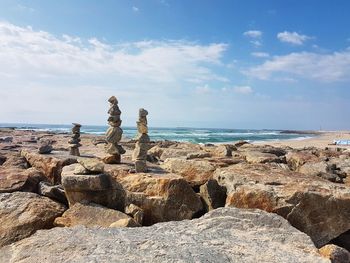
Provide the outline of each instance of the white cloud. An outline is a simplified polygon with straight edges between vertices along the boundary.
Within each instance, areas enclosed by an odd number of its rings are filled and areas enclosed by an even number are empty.
[[[253,93],[253,89],[249,86],[235,86],[233,87],[225,87],[220,90],[223,92],[233,92],[239,94],[243,94],[245,95]]]
[[[332,82],[350,80],[350,51],[335,52],[330,54],[322,54],[307,52],[293,53],[282,56],[276,56],[260,65],[251,68],[245,72],[246,74],[260,79],[267,80],[283,77],[298,77],[306,79],[315,80],[321,82]]]
[[[296,32],[291,32],[285,31],[277,34],[277,38],[282,42],[284,42],[296,45],[303,45],[305,41],[312,39],[313,38],[306,35],[303,35],[299,34]]]
[[[133,6],[132,9],[134,12],[138,12],[139,10],[139,8],[135,6]]]
[[[0,87],[0,98],[7,98],[6,103],[1,100],[0,107],[0,118],[3,122],[7,120],[30,122],[30,119],[25,119],[30,109],[46,111],[50,110],[50,115],[41,115],[41,122],[50,121],[66,121],[72,117],[77,121],[81,118],[90,116],[90,123],[99,123],[104,120],[104,107],[105,101],[93,103],[93,98],[101,99],[113,94],[121,96],[132,114],[140,106],[151,108],[159,107],[164,110],[155,112],[154,117],[160,118],[167,115],[178,101],[172,99],[177,96],[184,96],[182,91],[211,82],[217,83],[228,82],[225,77],[217,73],[216,68],[224,67],[221,58],[228,47],[225,43],[214,43],[206,45],[180,40],[172,41],[143,41],[126,43],[110,44],[95,38],[85,40],[78,37],[65,35],[59,37],[44,31],[35,30],[30,27],[21,27],[5,22],[0,22],[0,82],[7,84]],[[87,106],[86,99],[92,112],[85,113],[82,109]],[[63,96],[65,100],[60,103],[55,102]],[[95,110],[102,105],[102,111]],[[30,116],[40,116],[36,113]]]
[[[233,90],[235,93],[244,94],[250,94],[254,91],[253,90],[250,86],[235,86],[233,89]]]
[[[251,55],[255,57],[261,58],[265,58],[269,57],[269,54],[265,52],[252,52]]]
[[[35,9],[21,4],[17,4],[17,9],[22,10],[20,11],[31,12],[29,13],[35,12]]]
[[[244,31],[243,35],[251,38],[261,38],[263,33],[261,32],[263,31],[255,30],[250,30],[245,32]]]

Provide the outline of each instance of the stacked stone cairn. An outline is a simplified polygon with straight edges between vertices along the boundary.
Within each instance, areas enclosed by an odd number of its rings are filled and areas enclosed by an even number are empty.
[[[146,172],[147,170],[147,163],[146,165],[147,157],[147,152],[149,149],[149,145],[150,139],[148,135],[147,119],[148,111],[142,108],[139,111],[139,119],[137,123],[138,134],[136,138],[137,142],[136,141],[135,149],[133,153],[133,159],[135,162],[135,171],[138,172]]]
[[[79,147],[81,146],[80,141],[81,141],[80,136],[80,132],[81,124],[75,123],[71,123],[73,124],[72,133],[73,134],[71,140],[69,140],[70,148],[70,155],[76,156],[80,156]]]
[[[107,156],[103,158],[103,161],[108,164],[119,164],[121,161],[121,155],[125,153],[125,151],[122,146],[118,144],[122,137],[123,131],[120,127],[122,122],[120,118],[121,112],[118,105],[117,97],[113,96],[108,99],[109,104],[110,102],[110,107],[108,112],[109,116],[108,121],[109,127],[106,133],[106,137],[107,145],[106,150]]]

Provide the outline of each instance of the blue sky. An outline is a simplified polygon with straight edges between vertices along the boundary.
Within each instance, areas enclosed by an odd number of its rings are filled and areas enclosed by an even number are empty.
[[[350,34],[349,1],[308,0],[304,1],[185,1],[176,0],[108,1],[48,1],[0,0],[0,122],[41,123],[68,123],[76,121],[86,124],[106,124],[107,97],[114,94],[119,98],[124,125],[134,125],[140,107],[148,108],[150,126],[180,126],[236,128],[323,129],[350,129],[350,89]]]

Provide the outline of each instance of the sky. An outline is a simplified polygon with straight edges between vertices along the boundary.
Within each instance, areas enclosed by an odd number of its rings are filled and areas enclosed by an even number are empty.
[[[350,1],[344,0],[243,0],[116,0],[59,0],[0,0],[0,123],[29,123],[68,124],[75,121],[84,124],[106,125],[109,97],[115,95],[118,99],[122,114],[123,125],[134,126],[141,106],[149,111],[148,120],[150,127],[197,127],[216,128],[341,130],[350,129]]]

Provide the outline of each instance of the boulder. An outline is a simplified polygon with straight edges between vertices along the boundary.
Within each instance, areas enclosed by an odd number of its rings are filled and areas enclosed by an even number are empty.
[[[210,179],[215,169],[215,166],[211,164],[207,161],[199,160],[188,160],[177,158],[167,158],[161,166],[163,169],[171,173],[179,174],[189,183],[193,186],[197,185],[201,185]]]
[[[62,152],[53,152],[49,155],[43,155],[36,152],[25,149],[21,150],[21,154],[29,163],[33,167],[34,167],[43,173],[52,183],[57,184],[61,184],[61,172],[63,167],[77,162],[76,157],[68,155],[68,153]]]
[[[141,226],[127,215],[119,211],[113,209],[109,209],[105,207],[93,203],[85,204],[80,203],[76,203],[65,211],[61,217],[57,217],[54,222],[54,226],[66,227],[70,227],[78,225],[90,226],[95,226],[108,227],[119,220],[126,219],[132,221],[128,225]]]
[[[350,261],[350,252],[343,248],[335,245],[333,244],[328,244],[330,245],[326,245],[319,249],[320,254],[324,257],[329,259],[332,263],[349,263]]]
[[[40,172],[34,168],[24,169],[13,167],[0,166],[0,193],[8,193],[18,191],[37,192],[39,182],[46,180],[46,177]]]
[[[144,213],[143,224],[146,225],[150,225],[158,222],[171,221],[177,221],[185,219],[191,219],[202,211],[203,207],[200,199],[196,194],[191,187],[182,177],[172,174],[136,173],[118,177],[117,179],[127,191],[127,205],[132,204],[136,205],[142,209]]]
[[[54,219],[62,214],[66,208],[64,205],[55,202],[48,198],[33,193],[19,192],[12,193],[0,193],[0,247],[25,238],[33,234],[37,229],[52,228]],[[3,262],[0,258],[0,262]]]
[[[306,151],[291,151],[286,154],[286,159],[287,163],[291,168],[293,170],[297,170],[299,167],[308,162],[315,162],[319,161],[319,158],[314,154],[310,152]]]
[[[285,220],[277,215],[258,210],[249,210],[230,208],[221,208],[212,211],[201,218],[189,221],[171,222],[156,224],[150,227],[134,228],[88,228],[84,226],[78,226],[70,228],[56,228],[49,230],[39,231],[31,237],[0,249],[0,261],[10,263],[18,262],[25,263],[40,262],[44,263],[53,262],[73,262],[77,263],[90,262],[152,262],[156,263],[171,262],[237,262],[254,263],[258,262],[281,263],[288,263],[292,262],[305,263],[315,262],[320,263],[331,263],[320,255],[308,236],[294,228]]]
[[[94,173],[98,174],[104,172],[104,164],[100,161],[96,159],[92,158],[78,158],[78,163],[86,169],[88,174]]]
[[[187,160],[194,159],[200,159],[204,158],[211,157],[211,154],[208,152],[203,151],[200,151],[196,152],[187,154],[186,158]]]
[[[62,185],[65,191],[66,196],[68,200],[70,207],[78,202],[92,202],[104,206],[122,211],[124,211],[125,201],[125,192],[122,186],[112,178],[109,174],[105,173],[97,174],[77,175],[74,173],[76,166],[81,164],[72,164],[63,168],[62,173]]]
[[[226,206],[232,206],[242,208],[258,208],[270,212],[276,213],[284,217],[295,227],[309,235],[318,247],[325,245],[331,240],[350,229],[350,188],[328,182],[327,180],[314,176],[308,176],[298,173],[281,169],[277,167],[264,164],[239,164],[229,167],[216,170],[213,177],[222,186],[226,187],[227,193]]]

